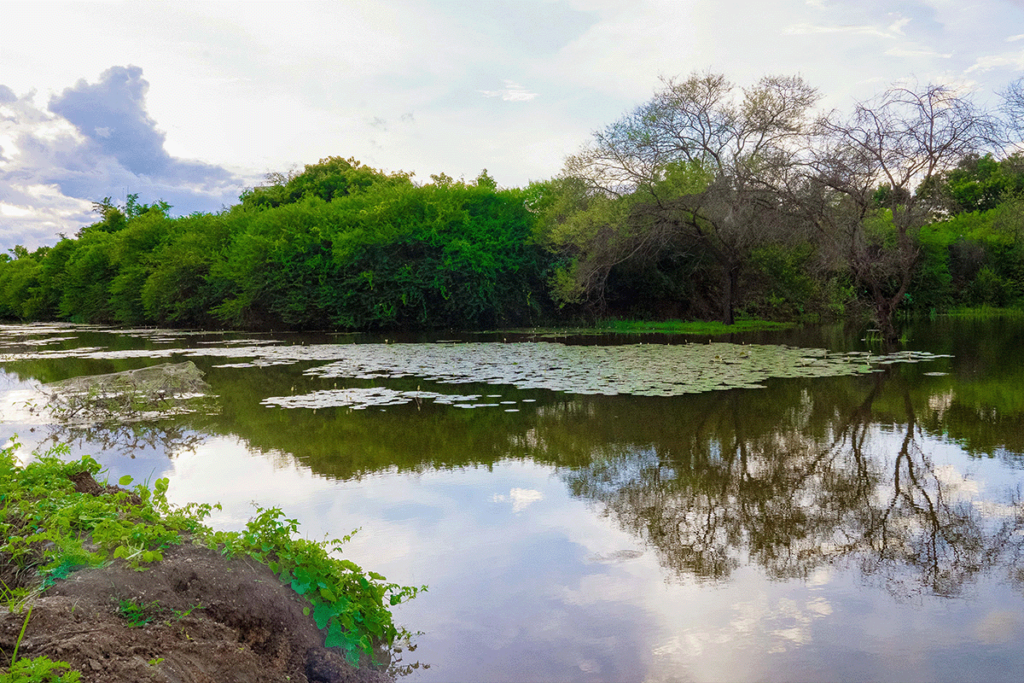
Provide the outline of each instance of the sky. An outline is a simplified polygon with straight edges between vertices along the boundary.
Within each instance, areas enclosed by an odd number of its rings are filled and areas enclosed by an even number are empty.
[[[138,194],[140,202],[168,201],[172,215],[221,210],[269,172],[286,172],[328,156],[353,157],[380,170],[413,172],[420,183],[441,172],[470,181],[486,168],[501,186],[519,186],[558,175],[566,156],[579,150],[591,135],[650,98],[663,79],[712,69],[743,87],[768,74],[799,74],[822,91],[822,108],[846,110],[897,82],[944,83],[972,92],[979,104],[996,104],[996,93],[1024,75],[1024,0],[529,0],[335,0],[331,2],[16,2],[0,0],[0,250],[47,245],[93,221],[92,202]]]

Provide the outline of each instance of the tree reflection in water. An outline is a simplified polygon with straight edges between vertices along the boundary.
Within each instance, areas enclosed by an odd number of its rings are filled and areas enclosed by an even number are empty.
[[[729,392],[725,410],[710,410],[692,420],[685,452],[663,453],[656,447],[606,449],[585,466],[561,469],[561,476],[575,495],[597,502],[627,530],[641,537],[657,553],[660,563],[680,577],[719,582],[747,562],[761,566],[772,579],[805,579],[821,567],[854,566],[866,580],[881,582],[898,599],[916,595],[957,596],[979,575],[1002,565],[1023,586],[1024,510],[1017,495],[1006,505],[981,504],[972,498],[970,483],[951,467],[937,466],[925,447],[928,439],[919,424],[909,390],[901,388],[904,417],[891,440],[880,426],[874,408],[886,385],[888,373],[878,373],[864,401],[844,413],[836,409],[826,434],[813,427],[815,407],[808,393],[800,404],[787,410],[774,425],[751,418],[748,404],[738,392]],[[899,445],[895,452],[884,452],[886,444]]]
[[[207,441],[207,436],[193,424],[177,422],[159,423],[129,422],[121,424],[105,423],[101,425],[89,425],[66,423],[59,423],[48,426],[48,440],[55,444],[66,444],[75,449],[97,452],[109,452],[134,458],[136,453],[147,449],[162,452],[169,456],[193,451]]]

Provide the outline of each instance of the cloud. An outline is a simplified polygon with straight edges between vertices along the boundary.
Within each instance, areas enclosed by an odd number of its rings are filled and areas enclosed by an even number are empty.
[[[505,87],[498,90],[484,90],[478,91],[488,98],[499,97],[504,101],[512,101],[519,102],[532,100],[539,96],[537,93],[533,93],[517,83],[509,80],[504,80]]]
[[[885,51],[886,55],[901,57],[915,57],[938,58],[947,59],[952,58],[953,53],[939,53],[932,49],[924,47],[908,46],[903,47],[894,47]]]
[[[1008,67],[1016,69],[1024,69],[1024,50],[1023,52],[998,55],[987,55],[976,58],[974,64],[965,70],[965,73],[984,72],[995,69],[1004,67]]]
[[[58,232],[71,233],[96,219],[90,212],[92,202],[109,196],[122,199],[127,193],[137,193],[145,204],[164,199],[172,205],[174,214],[219,210],[225,204],[233,203],[247,180],[221,167],[172,157],[165,149],[165,137],[147,111],[145,101],[149,85],[138,66],[107,68],[95,84],[83,80],[51,98],[46,109],[34,104],[34,92],[17,99],[8,87],[0,85],[0,148],[0,200],[6,205],[0,216],[0,250],[21,242],[30,248],[53,242]]]
[[[888,29],[889,31],[898,35],[905,35],[903,27],[910,23],[911,19],[905,17],[901,17],[889,26]]]
[[[512,488],[508,496],[499,494],[492,495],[492,502],[511,502],[513,512],[518,513],[522,511],[530,505],[543,499],[543,494],[539,491],[531,489],[516,488]]]
[[[784,31],[785,34],[792,35],[806,35],[840,33],[859,35],[871,35],[879,37],[892,38],[892,34],[875,26],[869,25],[840,25],[836,26],[818,25],[806,23],[801,23],[787,27]]]
[[[49,110],[73,124],[83,136],[93,142],[101,153],[115,158],[123,168],[136,175],[195,183],[224,181],[232,175],[220,167],[194,162],[185,162],[171,157],[164,148],[166,134],[156,129],[156,123],[145,110],[145,97],[150,85],[142,76],[142,68],[135,66],[111,68],[102,73],[98,83],[90,84],[83,80],[50,100]]]

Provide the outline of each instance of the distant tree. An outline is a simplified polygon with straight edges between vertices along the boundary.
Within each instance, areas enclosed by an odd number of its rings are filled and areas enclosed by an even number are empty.
[[[685,251],[714,263],[719,273],[720,318],[727,323],[733,322],[738,278],[754,247],[779,237],[785,223],[774,187],[797,158],[796,142],[805,132],[810,107],[818,100],[817,91],[798,77],[768,76],[740,91],[721,74],[694,74],[682,81],[668,80],[648,103],[594,135],[592,143],[566,161],[564,176],[579,179],[587,189],[580,206],[588,213],[566,223],[566,229],[552,231],[554,240],[575,251],[575,262],[562,276],[563,290],[575,283],[579,296],[601,296],[610,268],[630,260],[663,256],[666,250]]]
[[[917,233],[933,216],[926,193],[914,192],[919,187],[928,187],[940,173],[952,170],[991,141],[994,121],[966,98],[943,86],[930,85],[922,88],[894,87],[872,101],[858,103],[849,118],[833,112],[819,119],[811,149],[810,176],[801,199],[826,243],[849,268],[858,286],[865,290],[876,322],[887,340],[894,341],[897,336],[892,317],[905,301],[920,257]]]
[[[139,194],[133,193],[127,195],[125,203],[120,205],[113,201],[111,197],[105,197],[101,200],[92,202],[92,211],[100,216],[101,220],[78,231],[77,236],[81,237],[84,232],[88,230],[112,233],[120,231],[127,227],[128,221],[153,211],[164,217],[168,215],[171,205],[162,200],[158,200],[152,204],[146,204],[138,202]]]
[[[400,172],[389,174],[363,165],[354,158],[345,159],[335,156],[323,158],[318,163],[306,165],[301,173],[267,173],[265,184],[245,190],[240,197],[243,206],[249,208],[270,208],[297,202],[306,197],[317,197],[327,202],[340,197],[363,191],[376,183],[389,183],[410,184],[410,175]]]
[[[487,188],[493,191],[498,189],[498,185],[495,179],[489,175],[487,170],[485,167],[477,177],[475,183],[478,187]]]
[[[1024,195],[1024,152],[1016,152],[998,161],[991,153],[981,155],[976,153],[965,156],[955,168],[935,175],[927,182],[921,185],[917,191],[940,218],[964,212],[990,210],[1002,203]]]
[[[1003,112],[1006,116],[1007,127],[1013,141],[1019,144],[1024,136],[1024,77],[1011,83],[1003,93]]]

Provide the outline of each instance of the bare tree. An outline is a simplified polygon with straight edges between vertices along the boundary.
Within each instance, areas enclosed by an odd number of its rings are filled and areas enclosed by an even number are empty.
[[[1006,90],[1002,93],[1003,101],[1002,111],[1006,118],[1007,137],[1013,146],[1020,147],[1024,138],[1024,78],[1020,78],[1009,85]]]
[[[594,249],[580,248],[577,273],[582,288],[599,294],[610,269],[619,263],[681,243],[710,257],[721,271],[721,320],[731,324],[739,274],[753,247],[771,237],[777,222],[778,195],[773,191],[776,177],[795,161],[811,107],[818,99],[817,91],[798,77],[767,76],[750,88],[739,90],[722,75],[704,72],[681,81],[667,80],[651,101],[595,135],[592,144],[567,160],[564,175],[582,180],[592,196],[621,201],[625,205],[600,229],[590,225]]]
[[[858,285],[867,291],[877,324],[888,342],[897,339],[893,316],[904,301],[920,257],[916,239],[917,231],[932,218],[929,204],[915,190],[943,171],[953,168],[968,155],[986,147],[993,136],[993,120],[965,97],[944,86],[930,85],[924,88],[894,87],[872,101],[857,103],[852,116],[846,119],[834,112],[819,119],[810,149],[812,175],[803,190],[805,202],[818,229],[849,268]]]

